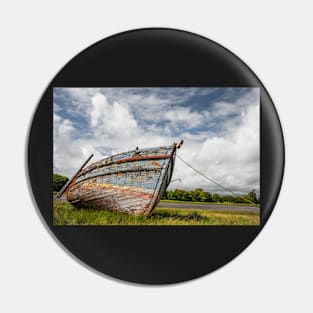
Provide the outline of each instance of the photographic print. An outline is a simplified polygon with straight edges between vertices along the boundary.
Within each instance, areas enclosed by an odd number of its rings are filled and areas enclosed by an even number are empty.
[[[114,225],[154,226],[197,225],[203,226],[218,225],[260,225],[260,95],[259,88],[194,88],[190,87],[134,88],[119,88],[53,88],[53,225],[107,226]]]

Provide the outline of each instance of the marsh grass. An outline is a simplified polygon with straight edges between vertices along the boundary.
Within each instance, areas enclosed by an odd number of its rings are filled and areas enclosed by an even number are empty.
[[[223,210],[186,209],[160,208],[156,208],[149,217],[139,216],[133,216],[117,212],[113,212],[104,210],[80,209],[79,210],[73,207],[70,203],[54,200],[54,209],[53,211],[54,225],[79,225],[83,226],[90,225],[149,225],[164,225],[162,226],[171,225],[259,225],[260,221],[259,213],[255,212],[250,212]]]

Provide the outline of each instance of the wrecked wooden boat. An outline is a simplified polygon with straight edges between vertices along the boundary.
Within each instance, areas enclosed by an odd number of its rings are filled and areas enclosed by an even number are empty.
[[[105,158],[84,168],[92,156],[86,161],[75,175],[67,183],[56,196],[59,197],[65,192],[68,201],[78,208],[84,208],[103,209],[137,215],[149,215],[156,206],[171,180],[175,162],[176,150],[182,145],[183,141],[178,144],[175,143],[170,146],[142,149],[137,148],[132,151],[122,153]]]

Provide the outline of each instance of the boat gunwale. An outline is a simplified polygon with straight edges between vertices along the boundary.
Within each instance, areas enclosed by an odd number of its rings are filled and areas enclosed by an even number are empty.
[[[135,150],[129,150],[129,151],[118,153],[111,156],[108,156],[102,159],[91,164],[84,169],[82,170],[88,170],[89,168],[90,167],[97,163],[100,163],[113,158],[120,156],[124,154],[128,154],[133,152],[134,153],[137,151]],[[138,150],[139,153],[144,152],[151,150],[151,152],[154,151],[159,150],[163,150],[163,149],[167,150],[171,148],[172,148],[171,144],[170,146],[166,146],[156,147],[145,148]],[[113,162],[120,161],[118,160],[117,160],[106,164],[104,165],[109,165],[113,163]],[[121,160],[125,160],[123,159],[119,159]],[[100,164],[99,166],[101,166]]]
[[[123,159],[110,162],[103,164],[96,165],[92,167],[90,167],[94,164],[92,164],[88,167],[87,168],[82,170],[78,175],[79,176],[83,174],[84,173],[85,174],[89,172],[98,168],[105,167],[111,165],[124,163],[140,161],[151,160],[155,160],[166,159],[171,158],[171,155],[166,155],[153,155],[141,156],[131,157]],[[104,158],[103,160],[97,162],[103,162]]]

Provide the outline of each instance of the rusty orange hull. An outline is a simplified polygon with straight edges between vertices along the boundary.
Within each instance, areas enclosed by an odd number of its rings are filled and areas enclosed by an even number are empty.
[[[66,191],[67,198],[74,206],[84,208],[103,209],[137,215],[149,215],[156,206],[171,180],[175,159],[175,146],[153,148],[131,151],[113,156],[92,164],[78,173],[69,186]]]

